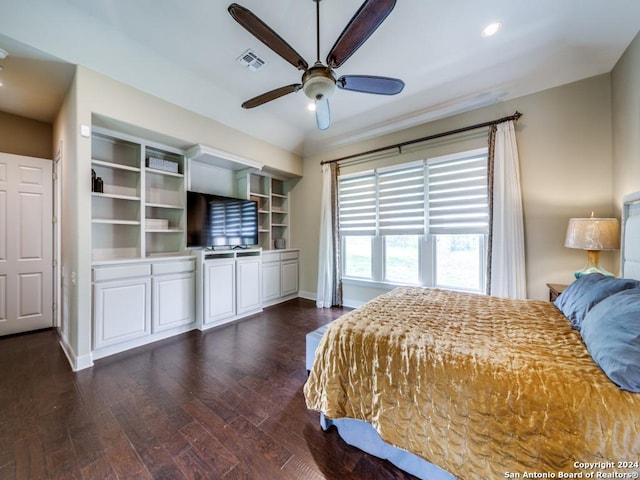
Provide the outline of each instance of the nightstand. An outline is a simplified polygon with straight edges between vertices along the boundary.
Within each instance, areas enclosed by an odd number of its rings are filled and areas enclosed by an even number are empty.
[[[550,302],[554,302],[559,295],[569,286],[565,284],[547,283],[546,285],[549,289],[549,300]]]

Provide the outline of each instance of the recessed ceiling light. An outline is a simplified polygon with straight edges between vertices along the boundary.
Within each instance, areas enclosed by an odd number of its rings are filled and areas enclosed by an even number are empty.
[[[484,28],[481,34],[484,37],[490,37],[494,35],[499,31],[501,27],[501,23],[499,22],[495,22],[490,24]]]
[[[8,52],[0,48],[0,59],[3,59],[7,57],[8,56]]]

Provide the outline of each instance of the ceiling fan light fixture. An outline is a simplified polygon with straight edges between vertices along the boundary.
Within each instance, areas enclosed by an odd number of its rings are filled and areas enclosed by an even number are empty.
[[[320,100],[328,98],[333,94],[336,88],[336,80],[331,70],[323,66],[319,65],[311,68],[304,74],[302,79],[303,85],[302,89],[307,97],[312,100]]]
[[[319,100],[330,97],[335,90],[335,83],[328,79],[323,77],[318,77],[311,79],[303,85],[303,90],[306,96],[310,99],[315,100]]]
[[[403,90],[404,82],[393,78],[367,75],[344,75],[337,79],[333,70],[340,67],[372,34],[393,10],[397,0],[365,0],[339,36],[326,58],[326,65],[320,59],[320,0],[313,0],[316,4],[316,46],[317,60],[311,68],[300,54],[264,22],[249,10],[235,3],[229,5],[228,10],[232,17],[244,28],[278,55],[299,70],[303,71],[301,82],[284,86],[264,93],[244,102],[242,108],[253,108],[302,89],[306,97],[312,101],[315,112],[316,122],[319,129],[326,130],[331,126],[331,116],[329,98],[338,87],[343,90],[384,95],[395,95]]]

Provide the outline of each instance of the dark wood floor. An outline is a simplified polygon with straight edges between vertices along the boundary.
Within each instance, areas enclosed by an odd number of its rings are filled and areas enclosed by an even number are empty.
[[[275,479],[413,479],[391,465],[345,444],[333,430],[322,432],[317,413],[306,410],[302,390],[306,377],[304,362],[306,333],[344,313],[341,309],[316,309],[313,302],[299,299],[267,309],[264,313],[243,321],[206,332],[196,331],[98,361],[93,368],[76,373],[71,372],[53,330],[2,338],[0,346],[0,479]]]

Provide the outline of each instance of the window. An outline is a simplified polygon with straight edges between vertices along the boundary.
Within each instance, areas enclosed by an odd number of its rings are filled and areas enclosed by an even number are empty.
[[[487,155],[486,149],[339,177],[340,228],[344,277],[393,284],[412,284],[481,292],[485,291],[486,241],[488,230]]]
[[[384,237],[384,281],[391,283],[397,283],[420,284],[420,236],[416,235],[391,235]]]
[[[343,239],[343,246],[342,250],[344,257],[348,259],[344,264],[343,272],[345,276],[356,278],[372,279],[372,237],[366,236],[345,236]]]
[[[435,275],[434,286],[438,287],[478,291],[483,290],[484,264],[483,260],[485,251],[484,244],[484,235],[478,234],[440,234],[435,236]]]

